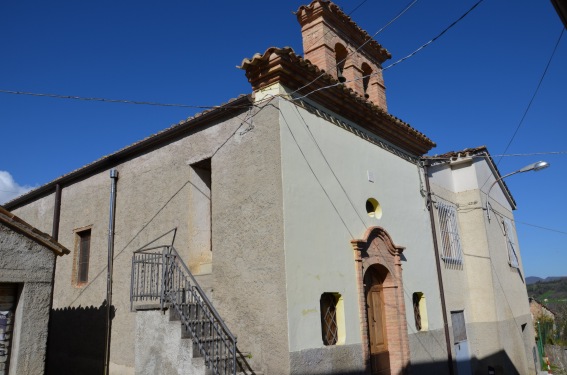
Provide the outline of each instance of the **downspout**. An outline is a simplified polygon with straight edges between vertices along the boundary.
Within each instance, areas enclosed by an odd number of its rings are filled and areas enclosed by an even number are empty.
[[[452,375],[454,374],[452,354],[452,350],[447,313],[444,288],[443,284],[441,263],[440,262],[440,257],[438,245],[438,241],[436,232],[435,221],[431,196],[431,192],[428,174],[428,163],[426,160],[423,165],[427,198],[427,207],[429,212],[435,257],[441,304],[447,353],[448,359],[449,374]]]
[[[106,300],[107,304],[106,319],[106,324],[104,368],[104,373],[105,375],[109,374],[110,351],[111,339],[112,304],[112,282],[113,268],[114,246],[115,208],[116,210],[116,188],[118,177],[118,172],[115,168],[110,170],[111,186],[109,216],[108,243],[108,255],[107,278],[107,293]]]
[[[60,222],[61,204],[61,192],[62,190],[60,184],[56,184],[55,189],[55,197],[54,210],[53,219],[52,234],[52,238],[56,241],[58,241],[59,226]]]
[[[48,337],[46,341],[46,360],[44,364],[44,372],[47,371],[47,358],[50,358],[49,351],[54,349],[49,347],[49,332],[53,332],[52,329],[52,324],[51,313],[53,310],[54,290],[57,259],[58,255],[55,255],[53,259],[52,275],[51,282],[51,289],[50,302],[48,322]],[[61,204],[61,194],[62,190],[60,184],[56,184],[55,189],[55,198],[53,214],[53,219],[52,232],[51,237],[56,241],[58,241],[59,226],[60,222]]]

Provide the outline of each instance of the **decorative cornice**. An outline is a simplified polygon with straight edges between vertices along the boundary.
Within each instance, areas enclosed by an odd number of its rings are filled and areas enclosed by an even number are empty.
[[[347,15],[335,4],[327,0],[314,0],[308,5],[301,6],[295,13],[299,22],[302,27],[320,18],[324,22],[334,29],[342,31],[352,42],[356,46],[365,46],[361,49],[380,64],[386,60],[391,58],[391,54],[370,36],[366,31],[362,29]]]
[[[366,251],[374,239],[379,238],[383,241],[389,253],[393,256],[397,256],[401,255],[405,248],[405,247],[395,245],[393,241],[387,231],[381,227],[377,226],[372,227],[368,228],[363,238],[364,239],[355,239],[350,242],[352,246],[355,251]]]
[[[309,94],[309,99],[345,118],[350,120],[372,133],[411,154],[419,156],[425,154],[436,144],[423,134],[356,93],[310,62],[295,54],[292,48],[288,47],[282,48],[270,47],[262,54],[256,54],[250,59],[243,59],[240,68],[246,71],[246,75],[255,92],[275,83],[279,83],[292,90],[297,90],[307,85],[307,87],[298,91],[298,97]]]

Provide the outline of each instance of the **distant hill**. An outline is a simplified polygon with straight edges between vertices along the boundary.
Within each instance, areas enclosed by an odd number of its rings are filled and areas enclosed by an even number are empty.
[[[564,278],[567,278],[567,277],[563,276],[548,277],[544,279],[536,276],[530,276],[525,279],[527,285],[533,284],[537,282],[546,282],[553,281]]]
[[[567,277],[549,277],[545,279],[537,277],[527,277],[526,280],[528,295],[542,302],[546,299],[551,302],[567,301]]]
[[[540,281],[545,280],[541,278],[536,276],[530,276],[525,278],[526,285],[530,285]]]

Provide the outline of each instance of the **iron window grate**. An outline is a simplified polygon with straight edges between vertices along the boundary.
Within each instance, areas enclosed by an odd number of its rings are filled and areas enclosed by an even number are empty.
[[[439,215],[440,229],[442,245],[442,252],[443,250],[442,258],[444,261],[447,268],[456,268],[461,265],[462,265],[463,261],[462,251],[457,219],[457,210],[455,205],[444,202],[438,202],[437,205]]]

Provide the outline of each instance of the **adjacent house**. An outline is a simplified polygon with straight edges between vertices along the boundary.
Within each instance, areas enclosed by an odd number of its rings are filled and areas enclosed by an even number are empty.
[[[431,203],[437,240],[446,311],[450,315],[452,340],[459,374],[463,363],[472,368],[472,373],[485,372],[491,367],[498,373],[515,373],[526,374],[535,372],[535,348],[533,327],[513,214],[516,204],[485,146],[425,158],[431,192]]]
[[[39,375],[44,373],[49,318],[56,257],[70,253],[67,249],[45,233],[39,231],[13,214],[0,207],[0,374],[21,375]]]
[[[533,328],[522,328],[529,313],[511,211],[515,206],[507,189],[494,192],[490,222],[481,208],[486,200],[480,189],[465,185],[498,174],[490,160],[474,158],[453,170],[458,163],[446,154],[442,161],[422,158],[436,145],[427,136],[388,112],[381,67],[391,54],[362,30],[332,2],[316,0],[296,12],[303,36],[304,57],[287,48],[272,47],[241,63],[254,92],[200,114],[68,174],[8,203],[6,207],[44,231],[56,224],[60,241],[74,251],[56,264],[53,314],[72,312],[77,321],[94,321],[80,306],[106,307],[108,244],[113,243],[112,306],[115,311],[112,327],[109,367],[112,374],[203,373],[206,366],[215,373],[230,373],[241,366],[268,374],[353,374],[458,373],[501,366],[500,374],[514,366],[520,374],[534,368],[525,357],[533,345]],[[55,373],[65,373],[64,365],[89,373],[82,363],[104,363],[104,354],[96,323],[69,331],[63,318],[53,330],[67,330],[69,336],[81,336],[83,328],[93,337],[72,348],[59,348]],[[118,171],[115,213],[109,218],[108,207],[112,182],[108,170]],[[460,226],[461,247],[445,249],[444,242]],[[108,241],[109,220],[113,220],[114,238]],[[470,212],[457,209],[473,201]],[[466,332],[470,338],[467,351],[462,335]]]

